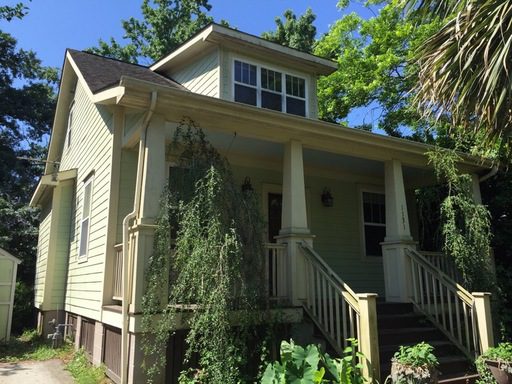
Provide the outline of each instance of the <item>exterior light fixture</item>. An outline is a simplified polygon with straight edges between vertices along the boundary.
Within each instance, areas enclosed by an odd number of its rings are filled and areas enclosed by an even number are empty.
[[[334,200],[332,195],[330,191],[327,187],[325,187],[322,193],[321,198],[322,203],[324,207],[332,207],[333,205]]]
[[[253,186],[252,188],[251,182],[249,177],[245,177],[243,184],[242,183],[241,188],[242,192],[246,193],[247,192],[252,192],[253,190]]]

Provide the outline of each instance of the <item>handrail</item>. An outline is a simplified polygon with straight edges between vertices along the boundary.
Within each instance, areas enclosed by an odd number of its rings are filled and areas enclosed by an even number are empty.
[[[288,262],[287,257],[287,245],[283,243],[264,243],[264,248],[266,253],[265,262],[266,263],[265,270],[267,285],[268,296],[270,300],[289,301],[288,282],[288,270],[287,266]]]
[[[351,289],[349,285],[344,282],[339,275],[330,268],[327,264],[310,245],[305,242],[301,243],[301,248],[306,251],[318,263],[324,268],[330,278],[334,279],[334,281],[342,287],[349,295],[352,300],[357,303],[357,294]],[[358,305],[354,304],[354,309],[358,311]]]
[[[347,343],[347,338],[355,338],[360,339],[360,332],[361,312],[358,297],[354,292],[322,259],[306,242],[298,245],[305,257],[307,292],[304,307],[306,311],[336,351],[341,354]]]
[[[442,271],[446,274],[453,280],[458,282],[461,281],[460,273],[457,267],[453,258],[449,256],[442,252],[426,251],[418,251],[423,256],[433,265],[438,269]]]
[[[475,299],[473,295],[449,276],[434,265],[418,251],[412,248],[406,248],[406,254],[410,259],[410,268],[412,287],[412,301],[416,308],[425,315],[456,345],[471,359],[479,351],[478,332],[474,307]]]

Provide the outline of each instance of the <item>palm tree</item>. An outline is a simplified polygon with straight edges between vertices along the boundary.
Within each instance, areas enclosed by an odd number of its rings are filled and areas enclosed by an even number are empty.
[[[421,19],[439,17],[445,20],[444,26],[421,46],[416,53],[419,75],[417,84],[414,90],[417,103],[425,117],[446,115],[452,119],[453,126],[461,127],[463,132],[479,139],[484,148],[491,148],[497,143],[501,149],[509,149],[512,142],[512,1],[508,0],[404,0],[409,7],[410,12],[418,14]]]

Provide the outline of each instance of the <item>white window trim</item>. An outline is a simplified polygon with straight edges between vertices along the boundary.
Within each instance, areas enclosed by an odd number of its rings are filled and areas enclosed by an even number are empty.
[[[367,224],[364,220],[363,195],[364,192],[373,193],[377,193],[385,195],[385,191],[383,186],[367,185],[358,185],[358,205],[360,226],[360,239],[361,259],[366,262],[373,263],[382,263],[383,257],[370,256],[366,255],[365,236],[365,224]],[[386,227],[386,224],[369,223],[372,225]]]
[[[281,111],[275,111],[289,114],[293,116],[304,117],[309,117],[308,88],[309,90],[308,78],[305,76],[286,69],[259,63],[249,59],[235,56],[231,58],[232,101],[235,101],[235,86],[236,84],[256,89],[256,107],[261,108],[261,92],[264,91],[282,95],[281,106]],[[250,64],[256,66],[256,86],[236,81],[235,78],[235,61]],[[261,87],[261,68],[263,68],[277,72],[280,72],[282,77],[281,82],[281,92],[272,91]],[[305,88],[305,95],[304,99],[297,96],[287,95],[286,90],[286,74],[304,80]],[[286,97],[288,96],[300,100],[304,100],[305,104],[305,116],[296,115],[286,112]],[[272,109],[266,109],[272,111]]]
[[[67,123],[67,128],[65,142],[65,147],[66,149],[70,147],[71,146],[72,130],[73,121],[73,117],[75,106],[75,100],[73,99],[70,104],[69,109]]]
[[[92,173],[84,179],[82,189],[83,193],[82,200],[82,213],[79,225],[80,231],[78,239],[78,246],[77,259],[79,263],[88,261],[89,251],[90,238],[91,232],[90,233],[91,225],[91,218],[93,201],[94,183],[93,184],[94,177],[94,173]],[[85,220],[83,211],[83,207],[85,200],[85,189],[89,184],[91,185],[90,192],[90,198],[89,207],[87,229],[87,240],[85,246],[85,254],[83,255],[80,254],[82,237],[82,225]]]

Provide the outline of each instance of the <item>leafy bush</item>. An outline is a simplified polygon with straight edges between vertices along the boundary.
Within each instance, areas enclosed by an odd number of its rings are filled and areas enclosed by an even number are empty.
[[[401,346],[398,352],[397,351],[392,359],[391,379],[393,383],[406,384],[404,383],[437,382],[437,372],[436,368],[438,364],[438,360],[433,353],[434,349],[432,346],[424,342],[409,347]]]
[[[27,330],[20,336],[16,338],[11,338],[9,342],[5,343],[0,343],[0,362],[14,362],[28,360],[35,360],[40,361],[57,358],[64,358],[71,353],[71,345],[65,344],[59,348],[52,348],[48,340],[39,335],[36,330]]]
[[[309,345],[304,348],[298,345],[294,344],[293,340],[288,341],[282,341],[280,350],[281,362],[276,362],[268,364],[261,380],[261,384],[295,383],[328,383],[351,384],[361,384],[365,381],[361,373],[362,363],[357,360],[361,359],[364,360],[364,356],[356,351],[357,343],[356,339],[349,339],[350,345],[344,350],[343,357],[339,358],[332,358],[327,354],[322,353],[316,345]]]
[[[72,360],[66,365],[66,369],[70,372],[74,379],[77,384],[89,384],[106,383],[105,374],[105,370],[103,366],[97,367],[92,366],[87,358],[86,353],[82,348],[74,353]]]
[[[506,343],[501,343],[496,347],[488,349],[485,353],[478,357],[475,363],[477,370],[480,375],[480,380],[478,380],[478,384],[490,383],[497,383],[485,362],[486,360],[490,360],[497,361],[499,369],[512,374],[512,343],[508,342],[504,342]]]

